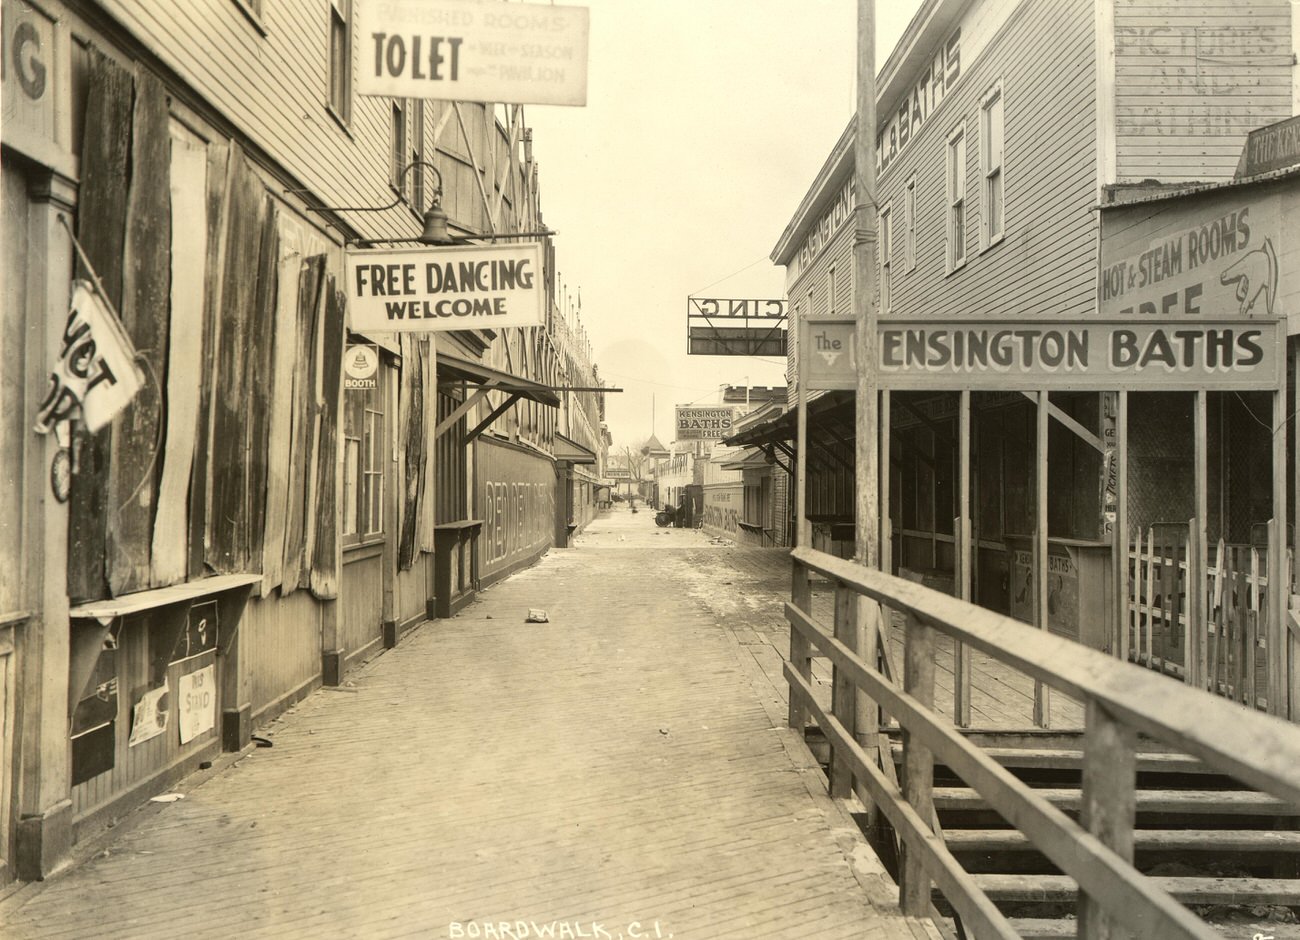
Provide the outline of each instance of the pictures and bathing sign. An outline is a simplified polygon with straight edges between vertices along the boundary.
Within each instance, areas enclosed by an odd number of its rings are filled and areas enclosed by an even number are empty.
[[[346,275],[350,328],[355,332],[419,332],[537,326],[545,324],[545,287],[540,243],[381,250],[354,249],[347,254]]]

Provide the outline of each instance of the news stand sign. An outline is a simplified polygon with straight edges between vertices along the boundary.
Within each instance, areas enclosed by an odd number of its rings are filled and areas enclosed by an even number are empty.
[[[354,332],[426,332],[544,326],[545,320],[545,296],[540,243],[381,250],[350,249],[346,258],[346,283],[350,329]]]
[[[1168,391],[1225,390],[1268,390],[1280,388],[1285,366],[1285,321],[1274,318],[1132,318],[1063,321],[1057,320],[890,320],[878,322],[876,371],[882,390],[970,389],[975,390],[1038,389]],[[805,319],[800,324],[800,365],[806,390],[856,389],[857,374],[854,321]]]
[[[484,0],[356,0],[359,94],[373,96],[530,104],[582,106],[586,105],[589,17],[587,8]]]

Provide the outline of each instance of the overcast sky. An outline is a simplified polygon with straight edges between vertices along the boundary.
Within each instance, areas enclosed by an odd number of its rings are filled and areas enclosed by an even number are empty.
[[[607,417],[616,446],[640,443],[653,430],[666,445],[671,439],[675,404],[718,402],[721,384],[784,385],[784,360],[686,355],[686,297],[783,298],[785,273],[768,259],[772,249],[854,111],[856,2],[848,0],[584,0],[591,12],[587,107],[529,107],[524,110],[532,128],[544,219],[557,232],[557,267],[571,298],[581,292],[582,318],[605,382],[626,391],[607,396]],[[920,0],[886,0],[877,3],[877,67],[883,64]]]

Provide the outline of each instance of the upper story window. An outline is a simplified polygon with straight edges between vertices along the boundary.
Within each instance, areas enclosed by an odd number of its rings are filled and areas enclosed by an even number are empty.
[[[880,310],[882,314],[889,312],[891,305],[892,241],[892,213],[890,207],[886,206],[879,214],[880,298]]]
[[[836,270],[834,264],[828,268],[827,275],[827,286],[828,302],[827,304],[828,314],[833,317],[836,313]]]
[[[351,44],[352,0],[331,0],[330,10],[329,57],[329,105],[338,118],[347,124],[351,121],[352,64]],[[257,0],[260,7],[261,0]]]
[[[424,119],[425,103],[421,98],[410,101],[408,134],[410,143],[408,163],[420,163],[425,160],[425,148]],[[425,166],[416,166],[409,172],[410,203],[416,211],[423,211],[426,199],[426,187]]]
[[[409,144],[408,127],[409,102],[405,99],[394,99],[391,104],[390,131],[390,185],[404,198],[409,198],[410,178],[401,172],[408,164],[408,148]]]
[[[1004,136],[1004,109],[1001,85],[997,84],[985,97],[981,109],[982,235],[984,247],[992,246],[1002,239],[1004,232],[1004,187],[1003,164]]]
[[[950,272],[964,265],[966,258],[966,148],[965,127],[962,123],[949,136],[947,143],[946,166],[946,183],[948,208],[947,217],[947,267]]]
[[[905,191],[904,210],[904,224],[905,228],[904,239],[905,266],[908,271],[913,270],[916,265],[916,179],[914,175],[907,182]]]

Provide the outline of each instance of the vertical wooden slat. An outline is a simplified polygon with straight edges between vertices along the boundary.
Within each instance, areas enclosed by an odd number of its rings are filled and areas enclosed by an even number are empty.
[[[1044,631],[1049,630],[1049,619],[1047,585],[1048,553],[1048,441],[1049,391],[1041,390],[1037,397],[1035,474],[1036,488],[1035,536],[1033,555],[1034,575],[1035,618],[1037,626]],[[1033,719],[1037,727],[1046,728],[1050,726],[1050,689],[1040,680],[1034,679]]]
[[[1093,699],[1087,705],[1080,824],[1129,864],[1133,863],[1136,793],[1136,732],[1120,724]],[[1090,940],[1105,940],[1131,936],[1109,921],[1099,903],[1080,891],[1078,936]]]
[[[295,330],[296,354],[292,395],[291,435],[288,489],[289,496],[284,544],[282,594],[292,593],[299,585],[304,559],[305,528],[308,505],[306,496],[309,460],[313,428],[312,415],[314,403],[312,360],[315,348],[314,335],[315,312],[319,305],[325,260],[322,254],[303,260],[301,267]]]
[[[1145,628],[1144,628],[1147,663],[1148,667],[1154,667],[1154,619],[1155,613],[1154,609],[1156,564],[1154,528],[1148,528],[1147,533],[1147,555],[1146,566],[1147,596]]]
[[[423,346],[413,339],[404,343],[404,357],[402,373],[402,384],[404,399],[401,410],[405,418],[402,428],[402,439],[405,451],[401,508],[401,528],[398,543],[398,565],[401,570],[409,570],[414,563],[420,491],[424,482],[423,467],[423,428],[426,423],[424,412],[425,390],[423,386]]]
[[[107,57],[92,48],[87,90],[77,222],[78,238],[109,299],[117,310],[121,306],[133,98],[132,74]],[[93,435],[78,429],[74,442],[74,470],[70,499],[68,533],[68,595],[74,601],[102,599],[109,594],[106,564],[108,507],[106,502],[112,431],[107,426]]]
[[[1290,588],[1287,560],[1287,517],[1286,500],[1287,436],[1285,432],[1287,379],[1284,371],[1273,397],[1272,422],[1272,500],[1273,527],[1270,531],[1269,554],[1269,621],[1272,627],[1269,637],[1273,680],[1269,692],[1270,711],[1276,715],[1293,719],[1300,716],[1295,709],[1300,705],[1290,700],[1294,672],[1289,666],[1290,637],[1287,622]]]
[[[964,388],[960,393],[958,438],[959,443],[958,498],[959,513],[956,520],[958,596],[963,600],[971,601],[973,553],[977,550],[971,538],[970,461],[971,409],[971,391]],[[954,641],[954,722],[960,727],[969,727],[971,722],[971,652],[969,647],[959,641]]]
[[[247,429],[246,514],[248,521],[248,569],[257,571],[263,559],[267,517],[267,496],[269,476],[270,428],[272,406],[271,393],[274,379],[273,368],[277,348],[281,343],[292,345],[292,336],[281,338],[275,330],[280,249],[278,208],[268,199],[260,235],[256,286],[250,310],[251,320],[248,331],[250,349],[245,361],[245,409]]]
[[[188,514],[191,476],[198,432],[201,382],[195,379],[203,374],[205,279],[194,274],[202,271],[207,253],[207,151],[200,142],[175,131],[171,139],[170,207],[173,218],[185,219],[185,224],[171,226],[170,337],[166,375],[167,400],[165,458],[161,470],[151,552],[151,583],[162,586],[185,580],[187,572],[188,538]]]
[[[167,456],[162,452],[163,384],[166,380],[170,275],[170,132],[167,94],[160,80],[145,70],[137,78],[132,123],[132,171],[127,206],[121,318],[138,356],[144,360],[145,385],[113,423],[113,441],[107,497],[109,549],[108,568],[110,591],[116,596],[150,587],[150,559],[159,470]]]
[[[1119,563],[1116,572],[1115,588],[1118,605],[1117,618],[1120,634],[1117,652],[1121,660],[1129,661],[1130,645],[1128,586],[1129,567],[1128,554],[1130,539],[1128,512],[1128,391],[1120,390],[1116,397],[1116,447],[1114,451],[1116,490],[1115,523],[1115,544]],[[1141,595],[1134,591],[1134,643],[1138,622],[1135,600]],[[1134,564],[1140,566],[1140,558]],[[1140,535],[1138,545],[1140,554]]]
[[[891,507],[891,467],[890,456],[892,444],[891,414],[892,394],[888,389],[882,389],[879,419],[881,440],[879,462],[879,484],[880,568],[887,573],[893,573],[893,557]]]
[[[339,522],[338,468],[340,460],[339,428],[343,379],[342,360],[345,330],[345,295],[336,286],[334,278],[330,275],[326,280],[320,357],[321,373],[319,416],[320,440],[318,450],[318,466],[314,505],[316,510],[315,545],[311,563],[310,586],[313,595],[321,599],[332,599],[338,596],[341,561]]]
[[[838,666],[833,666],[832,713],[850,735],[856,734],[856,688],[853,682]],[[836,582],[834,593],[834,636],[852,649],[856,643],[856,606],[855,595],[844,584]],[[845,798],[851,793],[852,779],[849,761],[846,756],[833,748],[831,753],[830,774],[830,792],[832,797]]]
[[[811,585],[808,569],[797,561],[792,560],[791,571],[791,602],[797,608],[807,613],[811,613]],[[790,664],[803,679],[811,684],[811,661],[808,641],[799,630],[790,626]],[[800,698],[794,694],[789,694],[788,711],[789,726],[797,731],[801,738],[808,719],[808,713]]]
[[[1207,392],[1199,389],[1194,396],[1194,518],[1191,523],[1187,562],[1187,612],[1184,657],[1186,682],[1205,689],[1207,678],[1208,617],[1205,608],[1207,593],[1206,583],[1208,564],[1208,493]]]
[[[934,629],[909,613],[906,618],[904,680],[905,691],[925,707],[932,708],[934,700]],[[903,796],[922,820],[928,823],[934,818],[933,789],[933,758],[931,752],[905,728],[903,734]],[[924,870],[921,853],[911,851],[904,847],[900,868],[900,903],[903,913],[912,916],[926,916],[930,903],[931,883]]]

